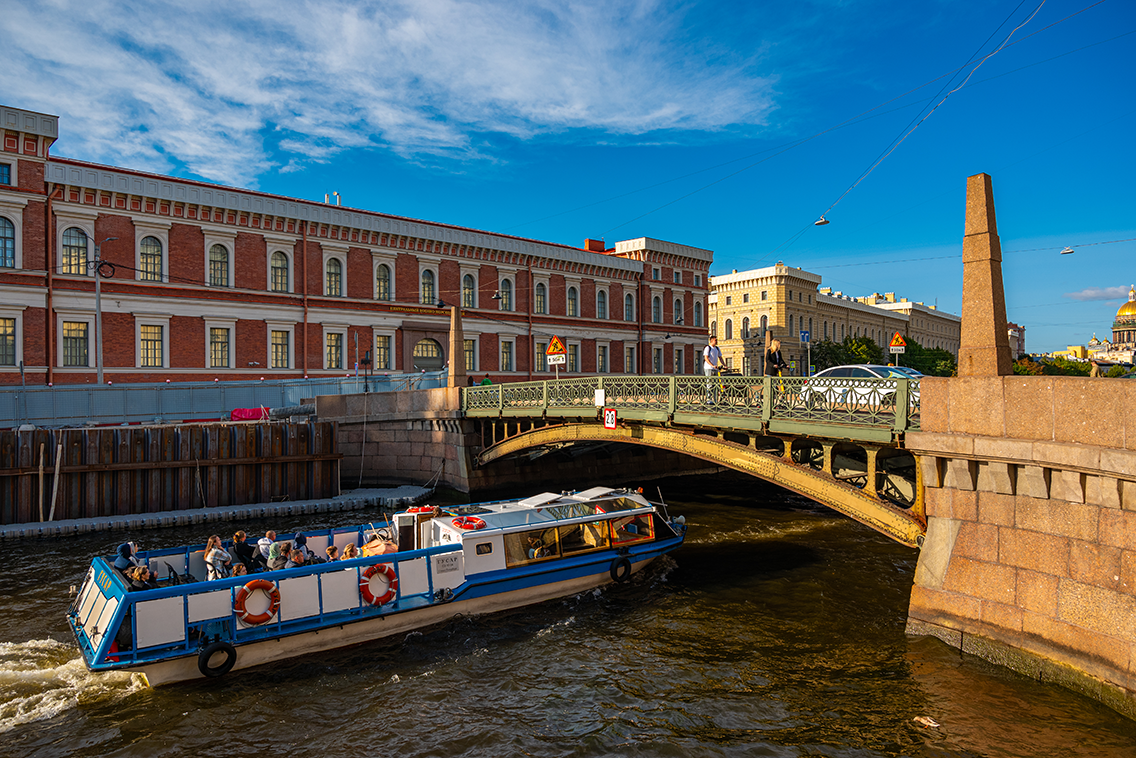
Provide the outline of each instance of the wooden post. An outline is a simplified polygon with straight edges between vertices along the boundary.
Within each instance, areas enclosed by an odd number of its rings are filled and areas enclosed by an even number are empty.
[[[57,451],[55,459],[53,486],[53,492],[51,502],[49,517],[48,521],[53,521],[56,507],[56,503],[59,485],[61,459],[63,446],[60,442],[57,447]]]
[[[39,521],[44,522],[44,443],[41,442],[39,449],[38,489],[38,507]]]

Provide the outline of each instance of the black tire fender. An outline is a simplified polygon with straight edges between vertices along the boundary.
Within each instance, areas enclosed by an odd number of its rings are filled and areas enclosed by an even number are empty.
[[[620,583],[626,582],[630,578],[632,571],[631,560],[625,556],[621,556],[613,561],[610,568],[610,575],[613,581]]]
[[[220,677],[229,672],[235,664],[237,657],[236,649],[230,643],[223,641],[217,641],[207,646],[200,651],[198,658],[198,668],[203,675],[210,678]],[[223,662],[216,666],[210,666],[210,661],[214,655],[220,652],[224,652],[226,656]]]

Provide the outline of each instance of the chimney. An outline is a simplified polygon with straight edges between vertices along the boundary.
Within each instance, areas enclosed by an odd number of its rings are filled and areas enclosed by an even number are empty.
[[[605,252],[605,244],[603,240],[586,239],[584,247],[586,251],[601,253]]]
[[[892,303],[896,303],[896,297],[894,292],[889,292],[884,295],[887,302]]]

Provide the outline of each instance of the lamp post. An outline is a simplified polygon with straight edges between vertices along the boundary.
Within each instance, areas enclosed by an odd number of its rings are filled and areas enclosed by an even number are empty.
[[[95,327],[97,383],[102,386],[103,380],[103,361],[101,315],[101,288],[100,284],[102,275],[101,243],[117,240],[119,238],[111,237],[95,243],[95,256],[93,261],[88,265],[93,269],[95,278],[95,302],[96,318]]]
[[[371,351],[367,350],[359,362],[363,369],[364,379],[364,390],[365,394],[369,393],[369,379],[370,367],[372,362],[371,357]]]

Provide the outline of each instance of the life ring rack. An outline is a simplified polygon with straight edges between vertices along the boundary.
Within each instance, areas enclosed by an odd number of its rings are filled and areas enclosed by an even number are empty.
[[[266,579],[254,579],[243,586],[237,591],[233,606],[234,613],[245,623],[252,626],[261,625],[269,621],[278,612],[280,604],[280,593],[277,585]],[[249,597],[257,590],[265,591],[270,600],[268,609],[264,612],[259,614],[253,614],[246,610],[246,603]]]
[[[452,519],[453,526],[462,530],[478,530],[486,527],[486,522],[481,518],[474,516],[465,516]]]
[[[382,563],[373,565],[362,571],[359,586],[360,592],[363,598],[369,605],[378,606],[388,603],[396,597],[399,582],[392,564],[388,563]],[[370,589],[370,579],[377,574],[381,574],[388,583],[387,592],[377,596]]]

